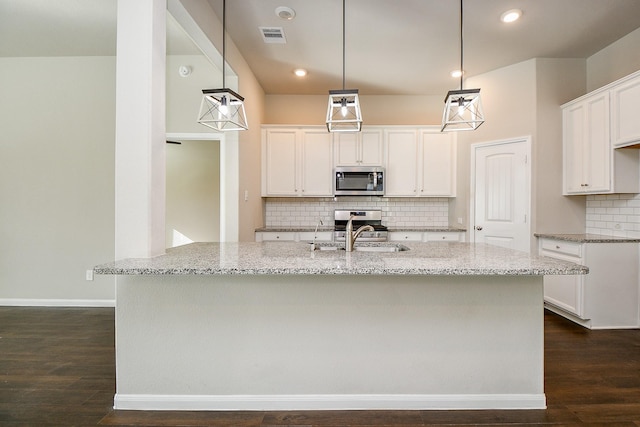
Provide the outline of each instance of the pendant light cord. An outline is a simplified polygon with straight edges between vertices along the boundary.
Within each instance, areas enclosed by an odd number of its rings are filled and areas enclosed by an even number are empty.
[[[464,71],[463,66],[463,0],[460,0],[460,90],[463,90],[463,75]]]
[[[343,8],[342,13],[343,17],[342,34],[343,41],[342,39],[343,49],[343,59],[342,57],[343,66],[342,87],[344,91],[345,89],[345,79],[346,69],[345,62],[346,64],[345,45],[346,36],[345,25],[345,4],[346,0],[343,0]]]
[[[222,52],[223,61],[222,68],[222,87],[226,89],[225,67],[226,69],[226,12],[226,0],[223,0],[223,16],[222,20],[223,26],[223,39],[222,43],[223,47]]]

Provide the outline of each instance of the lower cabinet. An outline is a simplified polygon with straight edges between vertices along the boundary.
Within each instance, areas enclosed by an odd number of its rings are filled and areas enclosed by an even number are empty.
[[[315,233],[312,231],[284,231],[280,232],[276,231],[257,231],[255,234],[255,242],[272,241],[279,241],[312,242],[315,235],[315,241],[320,242],[324,241],[325,242],[333,240],[333,231],[324,231]]]
[[[412,241],[417,242],[452,241],[465,242],[465,233],[461,231],[443,231],[439,232],[433,231],[389,231],[388,237],[390,241],[399,242],[401,241],[408,242]]]
[[[552,311],[588,328],[597,329],[632,328],[640,326],[638,279],[639,275],[638,263],[639,257],[638,243],[603,243],[575,242],[544,238],[538,238],[539,255],[583,265],[589,267],[589,274],[585,275],[544,276],[544,296],[545,306]]]

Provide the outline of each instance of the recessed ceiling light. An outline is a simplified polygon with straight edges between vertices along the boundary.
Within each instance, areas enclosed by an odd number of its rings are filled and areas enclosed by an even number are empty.
[[[462,76],[463,75],[463,71],[459,70],[455,70],[450,73],[452,78],[458,78]]]
[[[294,74],[299,77],[303,77],[307,75],[307,70],[299,68],[294,70]]]
[[[521,17],[522,13],[522,11],[518,9],[512,9],[505,12],[501,15],[500,20],[505,23],[509,23],[513,22],[517,20]]]
[[[296,13],[292,8],[285,6],[280,6],[275,9],[275,14],[282,19],[287,20],[292,20],[296,17]]]

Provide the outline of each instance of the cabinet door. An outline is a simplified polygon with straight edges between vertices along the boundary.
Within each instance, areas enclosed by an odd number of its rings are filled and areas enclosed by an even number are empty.
[[[544,301],[582,318],[583,316],[583,297],[582,293],[583,285],[583,280],[582,276],[574,275],[565,276],[560,275],[556,276],[544,276]]]
[[[563,158],[564,194],[572,194],[584,192],[583,164],[584,160],[583,151],[584,140],[585,106],[584,104],[577,104],[563,110]]]
[[[456,147],[453,133],[433,133],[421,131],[422,156],[421,185],[419,196],[437,196],[448,197],[455,196],[455,153]]]
[[[296,196],[298,191],[297,178],[297,150],[296,146],[297,136],[297,130],[293,129],[267,129],[265,133],[263,147],[263,196]]]
[[[587,110],[586,131],[587,143],[585,153],[588,157],[583,161],[587,169],[585,186],[586,192],[609,192],[611,189],[611,180],[610,165],[611,153],[609,119],[609,97],[608,93],[604,93],[589,99],[587,102]]]
[[[381,166],[383,163],[383,145],[382,130],[364,130],[359,134],[360,144],[360,156],[361,164],[365,166]]]
[[[336,166],[359,166],[360,164],[359,142],[357,133],[347,132],[339,132],[334,134],[336,158]]]
[[[622,147],[640,143],[640,116],[638,113],[638,101],[640,98],[640,76],[611,89],[611,118],[612,116],[611,130],[612,144],[617,147]]]
[[[383,163],[383,146],[382,131],[378,129],[366,129],[356,133],[338,133],[334,134],[336,157],[335,162],[336,166],[381,166]]]
[[[584,316],[584,275],[552,275],[543,277],[544,289],[544,301],[581,318]],[[567,242],[541,238],[539,241],[539,255],[565,261],[580,264],[585,264],[583,256],[583,244],[572,242]]]
[[[332,166],[332,135],[324,130],[303,130],[301,140],[302,164],[300,169],[302,177],[301,195],[311,197],[332,196],[332,177],[333,173]]]
[[[390,197],[405,197],[410,196],[415,197],[417,194],[417,177],[418,151],[417,130],[388,130],[386,133],[386,163],[385,176],[386,180],[385,185],[385,196]]]
[[[564,184],[564,194],[580,194],[603,193],[611,192],[611,170],[610,166],[611,152],[609,129],[609,96],[606,92],[595,95],[568,107],[563,110],[563,145],[564,153],[563,162]]]

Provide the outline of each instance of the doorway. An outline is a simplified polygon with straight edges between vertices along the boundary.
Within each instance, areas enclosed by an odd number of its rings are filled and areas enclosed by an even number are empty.
[[[531,216],[530,212],[531,198],[531,169],[530,160],[531,143],[529,137],[471,145],[471,207],[472,229],[469,236],[472,242],[485,243],[522,251],[530,253],[531,233]]]
[[[220,140],[207,139],[191,139],[187,137],[177,138],[168,136],[166,151],[166,199],[165,238],[167,247],[175,247],[193,242],[220,241],[221,215]]]

